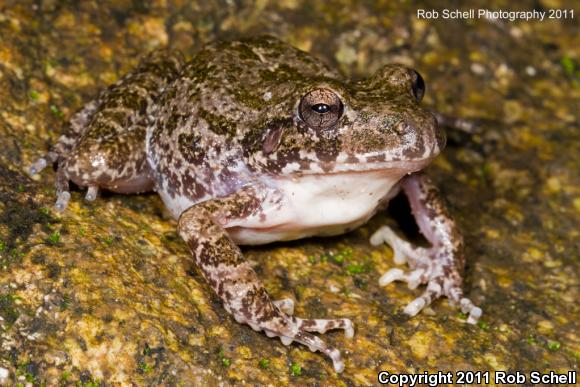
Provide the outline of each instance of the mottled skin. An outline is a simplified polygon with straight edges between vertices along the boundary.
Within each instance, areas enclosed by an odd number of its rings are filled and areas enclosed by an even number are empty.
[[[445,138],[432,114],[419,106],[424,90],[423,80],[415,71],[399,65],[388,65],[366,80],[350,84],[311,56],[270,37],[211,44],[185,65],[179,54],[161,51],[148,55],[136,69],[100,95],[71,119],[69,129],[47,156],[34,164],[30,171],[36,173],[49,163],[57,162],[57,209],[64,210],[69,199],[68,180],[88,189],[87,199],[94,200],[99,188],[125,193],[155,190],[178,221],[178,232],[188,245],[194,262],[235,319],[288,344],[295,340],[330,356],[338,373],[345,368],[338,351],[313,334],[341,327],[349,338],[355,333],[350,319],[303,319],[292,316],[292,300],[273,301],[237,246],[241,244],[260,244],[315,235],[337,235],[363,224],[401,190],[408,196],[417,224],[432,246],[428,248],[414,247],[385,226],[371,237],[372,244],[387,242],[394,248],[396,263],[407,262],[413,271],[406,273],[394,268],[380,278],[382,286],[394,280],[406,280],[411,288],[427,283],[426,291],[404,309],[411,316],[442,295],[470,315],[469,322],[476,322],[482,311],[462,296],[463,241],[436,188],[420,171],[444,148]]]

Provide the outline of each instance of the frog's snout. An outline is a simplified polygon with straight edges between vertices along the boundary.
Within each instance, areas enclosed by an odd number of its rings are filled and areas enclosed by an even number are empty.
[[[408,160],[430,158],[438,155],[444,149],[446,141],[445,133],[439,126],[435,117],[430,113],[425,111],[424,114],[418,114],[412,117],[407,117],[398,122],[394,127],[393,131],[397,137],[403,154]]]

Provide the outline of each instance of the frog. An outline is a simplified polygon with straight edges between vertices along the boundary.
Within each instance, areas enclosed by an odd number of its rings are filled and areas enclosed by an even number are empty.
[[[345,367],[340,351],[319,337],[330,330],[343,329],[346,339],[354,336],[354,325],[349,318],[303,318],[295,316],[292,298],[273,300],[239,246],[344,234],[361,226],[399,194],[406,196],[419,229],[429,243],[428,247],[414,245],[387,225],[381,227],[369,238],[372,245],[390,244],[396,265],[407,263],[410,269],[392,268],[380,276],[379,283],[382,288],[395,281],[406,282],[411,290],[426,284],[424,292],[405,306],[403,312],[412,317],[442,296],[468,316],[467,321],[475,324],[483,311],[463,294],[464,240],[438,189],[423,171],[444,149],[447,137],[432,113],[420,104],[425,91],[425,81],[416,70],[397,64],[387,64],[367,78],[353,81],[309,54],[271,36],[209,43],[188,62],[175,50],[159,49],[145,56],[135,68],[75,113],[53,147],[29,168],[33,176],[49,165],[56,166],[56,211],[64,212],[71,198],[70,182],[86,191],[85,200],[94,201],[102,190],[125,194],[155,191],[177,222],[177,232],[188,247],[192,261],[233,319],[271,337],[279,337],[285,346],[295,341],[329,357],[336,372],[342,372]]]

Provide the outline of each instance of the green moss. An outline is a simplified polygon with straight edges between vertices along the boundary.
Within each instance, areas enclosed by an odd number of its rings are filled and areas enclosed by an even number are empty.
[[[109,235],[109,236],[104,237],[103,239],[103,243],[108,246],[109,246],[113,243],[114,239],[113,237]]]
[[[37,377],[34,373],[36,368],[32,363],[26,362],[24,363],[18,364],[16,371],[16,375],[20,377],[20,376],[24,376],[25,380],[29,383],[31,383],[36,385],[40,385],[39,380],[38,382]]]
[[[64,114],[57,106],[53,104],[54,105],[50,105],[50,110],[52,114],[60,118],[63,118],[64,116]]]
[[[85,383],[80,382],[80,381],[76,383],[77,386],[82,387],[100,387],[101,384],[100,381],[96,380],[91,380]]]
[[[145,362],[140,362],[138,368],[141,373],[147,374],[149,373],[153,370],[153,366],[148,364]]]
[[[148,356],[150,356],[152,352],[150,346],[147,344],[145,344],[143,351],[142,350],[143,355]]]
[[[561,347],[561,343],[557,341],[553,341],[549,340],[547,344],[547,348],[552,351],[556,351],[560,349]]]
[[[349,275],[353,275],[363,273],[368,271],[368,265],[365,263],[351,263],[347,265],[346,270]]]
[[[268,369],[270,366],[270,360],[265,358],[264,358],[259,361],[259,367],[263,369]]]
[[[560,62],[563,68],[567,75],[572,76],[574,75],[576,66],[572,58],[568,56],[564,56],[561,60]]]
[[[484,321],[480,320],[477,323],[478,327],[482,329],[483,330],[489,330],[490,327],[488,323]]]
[[[47,242],[53,245],[55,245],[59,243],[61,235],[59,231],[57,230],[50,234],[48,238],[47,237]]]
[[[67,295],[63,295],[63,297],[59,305],[62,311],[63,310],[67,310],[70,305],[71,301],[69,296]]]
[[[66,383],[71,376],[73,374],[69,371],[64,371],[61,376],[60,381],[64,383],[65,381]]]
[[[224,353],[223,349],[220,349],[219,353],[218,351],[218,356],[223,367],[229,367],[231,364],[231,359],[227,358]]]
[[[37,101],[39,98],[39,93],[37,91],[33,90],[31,90],[29,94],[31,99],[34,101]]]
[[[290,366],[290,374],[293,376],[301,376],[302,372],[301,366],[297,364],[293,363]]]

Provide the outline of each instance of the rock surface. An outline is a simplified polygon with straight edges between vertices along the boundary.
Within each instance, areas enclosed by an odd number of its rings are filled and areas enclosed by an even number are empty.
[[[228,384],[375,385],[378,371],[405,372],[471,370],[578,371],[580,349],[578,333],[580,188],[579,165],[580,42],[577,19],[533,21],[484,20],[418,20],[412,2],[314,2],[290,0],[243,5],[239,2],[131,1],[108,2],[6,1],[0,5],[0,259],[0,384],[72,384],[203,385]],[[159,199],[154,194],[135,196],[107,195],[92,203],[83,202],[81,192],[74,192],[70,207],[62,216],[52,211],[54,172],[48,171],[34,181],[23,171],[57,138],[67,116],[136,64],[141,53],[166,44],[192,56],[206,41],[270,33],[324,59],[353,78],[368,75],[387,62],[401,62],[420,70],[427,82],[426,105],[454,115],[480,120],[482,132],[470,135],[452,132],[445,153],[428,170],[439,185],[464,231],[467,247],[467,294],[485,311],[481,322],[474,327],[445,302],[438,301],[428,311],[408,320],[401,309],[419,293],[396,283],[379,289],[378,275],[394,266],[390,247],[370,247],[368,237],[380,224],[393,221],[382,213],[365,226],[349,235],[246,249],[274,298],[291,297],[297,301],[297,314],[314,317],[345,316],[356,322],[356,338],[347,341],[340,332],[328,334],[326,339],[344,351],[346,371],[338,376],[327,359],[298,345],[287,347],[231,320],[188,260],[188,255]],[[519,9],[548,8],[571,9],[574,2],[518,2]],[[507,3],[499,1],[496,7],[480,0],[479,8],[501,9]],[[443,9],[435,1],[421,8]]]

